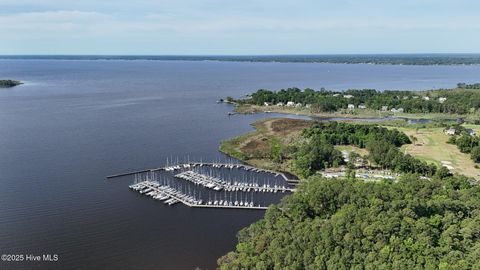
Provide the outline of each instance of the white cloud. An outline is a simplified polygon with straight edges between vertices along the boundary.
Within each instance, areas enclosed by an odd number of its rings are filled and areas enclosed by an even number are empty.
[[[372,11],[368,14],[364,12],[344,11],[337,5],[333,8],[310,10],[306,7],[284,8],[293,4],[282,3],[269,9],[255,10],[256,0],[248,0],[246,4],[225,5],[216,9],[220,2],[215,0],[193,2],[185,1],[174,5],[171,0],[141,0],[147,6],[135,7],[131,4],[132,9],[139,8],[131,12],[126,11],[128,3],[122,2],[121,9],[107,9],[104,5],[113,5],[113,0],[100,1],[96,8],[85,9],[96,5],[90,0],[86,0],[89,4],[79,0],[82,6],[75,10],[74,4],[68,5],[64,1],[47,0],[41,2],[55,7],[56,2],[64,2],[56,7],[61,10],[42,10],[26,12],[0,12],[0,35],[10,37],[7,41],[3,40],[0,44],[0,55],[4,51],[18,52],[17,48],[37,47],[41,45],[52,50],[59,48],[82,50],[87,47],[92,51],[99,47],[106,51],[113,47],[123,48],[127,51],[135,51],[150,46],[150,51],[166,49],[174,52],[181,48],[186,51],[196,47],[200,53],[207,48],[216,51],[247,48],[251,51],[261,48],[266,52],[281,48],[288,53],[303,46],[313,52],[320,46],[328,46],[334,50],[338,47],[363,48],[369,49],[378,46],[397,48],[412,46],[422,43],[425,48],[432,47],[432,40],[436,40],[435,44],[446,44],[448,39],[469,40],[470,48],[478,48],[478,38],[471,38],[480,28],[480,17],[467,14],[456,13],[440,16],[419,16]],[[0,0],[0,8],[7,2],[25,4],[36,2],[27,0]],[[275,0],[266,0],[263,4],[275,5]],[[340,3],[345,6],[350,0],[344,0]],[[276,12],[283,9],[282,15]]]
[[[17,35],[28,34],[42,35],[43,34],[58,34],[63,31],[76,31],[83,30],[95,24],[100,24],[111,20],[110,16],[95,12],[69,11],[51,11],[47,12],[38,12],[20,13],[12,15],[0,16],[0,33],[9,34],[13,37]]]
[[[407,20],[399,18],[365,17],[357,17],[348,19],[328,17],[293,19],[265,18],[242,15],[231,16],[203,13],[183,15],[184,14],[151,13],[135,17],[123,17],[119,15],[106,14],[97,12],[75,11],[62,11],[31,12],[0,16],[0,34],[18,36],[22,35],[48,36],[53,35],[57,36],[63,32],[72,34],[95,35],[138,34],[144,32],[149,32],[185,34],[220,34],[226,32],[237,31],[245,33],[249,31],[262,32],[276,32],[307,31],[313,34],[317,31],[338,30],[348,31],[361,30],[430,30],[464,30],[468,29],[475,30],[480,29],[480,19],[461,18],[453,21],[449,20],[429,20],[425,19]]]

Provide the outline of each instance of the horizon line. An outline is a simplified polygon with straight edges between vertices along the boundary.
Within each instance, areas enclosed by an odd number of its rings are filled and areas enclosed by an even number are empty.
[[[383,56],[400,55],[398,56],[407,55],[480,55],[480,52],[429,52],[417,53],[398,52],[394,53],[317,53],[297,54],[293,53],[283,54],[100,54],[102,53],[94,54],[0,54],[0,56],[158,56],[167,56],[171,57],[178,56],[189,56],[214,57],[233,56],[237,57],[266,56],[378,56]]]

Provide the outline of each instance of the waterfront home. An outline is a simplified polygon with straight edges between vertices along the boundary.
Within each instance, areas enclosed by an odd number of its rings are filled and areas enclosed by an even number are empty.
[[[291,107],[295,106],[295,102],[291,101],[288,101],[286,105],[286,106]]]
[[[439,103],[443,103],[448,99],[444,97],[443,97],[439,97],[438,100]]]
[[[310,107],[311,109],[311,104],[306,104],[305,107],[309,109]]]
[[[284,103],[283,102],[279,102],[275,105],[277,106],[281,106],[279,107],[284,106]]]
[[[363,104],[359,104],[358,107],[360,109],[366,109],[366,108],[365,104],[361,103]]]
[[[452,128],[445,129],[444,132],[447,136],[448,135],[452,136],[457,134],[457,130],[456,129],[451,127]]]
[[[301,103],[298,103],[294,105],[296,106],[294,107],[299,108],[303,106]]]
[[[349,99],[355,97],[352,95],[343,95],[343,97]]]
[[[264,106],[270,106],[273,104],[269,102],[264,102]]]
[[[352,110],[355,109],[355,105],[353,104],[348,104],[347,108],[348,106],[348,109]]]
[[[476,132],[472,129],[466,129],[466,132],[471,136],[475,136],[476,134]]]
[[[386,112],[388,110],[388,106],[382,106],[381,109],[381,111]]]
[[[393,108],[392,107],[391,112],[396,113],[403,113],[404,111],[404,109],[402,108],[397,108],[399,109]]]

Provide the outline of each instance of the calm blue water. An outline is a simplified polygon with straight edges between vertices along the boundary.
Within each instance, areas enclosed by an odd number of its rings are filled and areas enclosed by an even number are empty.
[[[0,269],[53,269],[188,269],[214,269],[217,258],[234,248],[236,231],[261,218],[263,212],[201,209],[191,209],[179,205],[171,207],[141,197],[127,188],[129,178],[107,181],[104,176],[114,173],[163,165],[169,156],[187,156],[212,160],[225,157],[217,151],[220,141],[251,130],[250,123],[267,115],[226,116],[231,109],[228,105],[214,103],[217,99],[227,96],[240,96],[260,88],[276,89],[291,86],[336,89],[359,88],[396,89],[424,89],[452,86],[459,82],[479,82],[480,66],[390,66],[366,65],[210,62],[162,61],[84,61],[40,60],[0,60],[0,78],[20,79],[27,84],[11,89],[0,89],[0,252],[8,254],[34,254],[59,253],[59,263],[0,263]]]

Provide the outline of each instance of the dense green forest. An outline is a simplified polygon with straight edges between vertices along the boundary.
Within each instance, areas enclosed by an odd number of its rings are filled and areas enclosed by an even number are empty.
[[[237,100],[239,104],[247,104],[264,105],[265,102],[273,104],[281,103],[285,104],[289,102],[299,103],[303,106],[310,105],[311,111],[315,113],[322,112],[333,112],[348,108],[348,104],[353,104],[357,109],[359,105],[363,105],[368,109],[374,110],[393,109],[402,109],[407,113],[448,113],[463,114],[472,113],[479,110],[480,106],[480,91],[478,91],[479,84],[473,84],[469,85],[460,83],[463,88],[423,91],[378,91],[371,89],[356,90],[352,89],[344,92],[331,91],[324,89],[317,91],[308,88],[303,90],[296,88],[283,89],[279,91],[273,91],[261,89],[252,94],[250,98]]]
[[[12,80],[0,80],[0,88],[4,88],[13,87],[18,85],[22,83],[20,81]]]
[[[319,122],[303,131],[302,136],[304,139],[298,148],[293,162],[295,171],[300,177],[305,178],[324,168],[337,166],[343,163],[342,154],[332,146],[337,145],[353,145],[362,148],[366,148],[369,152],[369,158],[372,163],[380,166],[385,169],[390,169],[396,172],[405,173],[416,173],[426,176],[431,176],[435,174],[437,170],[436,166],[414,158],[412,156],[403,154],[398,148],[403,145],[411,143],[409,137],[403,133],[395,129],[389,129],[372,125],[343,123],[341,122]]]
[[[405,175],[397,182],[365,182],[353,179],[326,179],[316,176],[302,182],[297,192],[287,197],[278,205],[271,206],[267,211],[264,218],[239,232],[236,249],[218,260],[220,269],[230,270],[251,269],[309,269],[313,270],[332,269],[454,269],[459,270],[480,269],[480,189],[478,185],[472,186],[466,177],[448,175],[436,176],[431,180],[423,180],[414,175]]]

